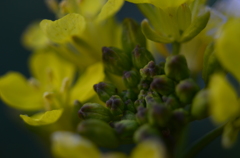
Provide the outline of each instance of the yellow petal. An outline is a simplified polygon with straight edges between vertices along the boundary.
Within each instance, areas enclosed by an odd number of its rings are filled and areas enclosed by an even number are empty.
[[[35,22],[31,24],[30,24],[24,33],[22,39],[22,41],[25,47],[27,47],[29,49],[35,49],[42,48],[47,45],[48,40],[46,36],[45,36],[43,32],[40,28],[39,26],[39,22]]]
[[[223,123],[227,121],[240,115],[240,104],[239,104],[237,99],[237,95],[234,90],[229,83],[228,83],[223,74],[214,74],[211,78],[209,85],[210,95],[210,113],[212,116],[214,122],[217,123]]]
[[[60,43],[70,39],[72,36],[81,34],[83,31],[85,27],[85,21],[84,17],[79,14],[73,13],[71,13],[67,15],[58,20],[54,21],[48,20],[42,20],[40,24],[40,26],[43,31],[48,38],[54,42]]]
[[[166,152],[164,146],[160,143],[156,141],[152,140],[147,140],[145,141],[140,143],[133,151],[131,155],[131,158],[166,158]]]
[[[176,7],[177,7],[184,3],[194,1],[192,0],[125,0],[133,3],[149,3],[154,5],[160,8]]]
[[[100,10],[107,0],[86,0],[84,1],[80,1],[80,9],[83,16],[84,14],[84,17],[89,18],[87,17],[92,17],[96,16],[96,15]]]
[[[100,21],[104,20],[114,15],[116,12],[120,10],[124,3],[124,0],[108,0],[108,1],[103,7],[101,11],[98,16],[97,20]]]
[[[38,113],[30,117],[26,115],[20,115],[20,116],[24,121],[26,123],[33,126],[38,126],[51,124],[55,122],[59,119],[62,114],[63,110],[61,109],[57,110],[48,111],[43,113]]]
[[[76,134],[69,132],[54,132],[52,136],[52,152],[56,157],[67,158],[100,158],[100,153],[98,150],[91,142],[84,138]]]
[[[240,81],[240,61],[239,63],[240,55],[240,47],[239,43],[240,37],[240,17],[239,19],[229,20],[231,21],[227,22],[219,32],[218,37],[216,40],[216,54],[222,65]]]
[[[0,78],[0,95],[2,100],[10,106],[11,106],[18,109],[25,110],[38,110],[43,108],[43,101],[41,92],[37,89],[36,89],[32,86],[30,84],[24,77],[24,76],[19,73],[15,72],[10,72]]]
[[[99,82],[104,80],[104,71],[102,63],[97,63],[89,67],[88,68],[79,78],[72,90],[71,93],[71,103],[73,103],[73,101],[77,99],[78,100],[82,102],[87,101],[85,100],[92,98],[95,93],[93,89],[93,85]]]
[[[30,59],[30,66],[33,76],[38,79],[42,85],[42,86],[45,91],[49,91],[54,90],[51,88],[57,88],[57,90],[59,90],[61,86],[64,79],[67,78],[69,79],[69,83],[71,83],[72,79],[73,79],[75,70],[74,66],[70,63],[59,57],[56,53],[49,51],[40,51],[33,54],[32,55]],[[53,86],[54,87],[49,87],[49,86]]]

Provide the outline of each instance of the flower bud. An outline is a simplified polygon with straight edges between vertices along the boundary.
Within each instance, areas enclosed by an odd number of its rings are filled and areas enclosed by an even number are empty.
[[[123,24],[122,41],[122,45],[125,51],[127,52],[131,52],[137,44],[143,47],[146,47],[146,39],[141,30],[141,27],[135,20],[127,18],[125,20],[124,18]]]
[[[148,124],[145,124],[143,125],[139,128],[138,128],[134,134],[134,140],[137,144],[138,143],[147,139],[160,139],[160,135],[159,131],[155,128]]]
[[[130,70],[132,65],[131,62],[130,57],[119,49],[118,48],[110,47],[103,47],[102,50],[102,57],[105,68],[107,71],[116,75],[122,76],[124,72]]]
[[[161,75],[159,76],[155,76],[150,86],[152,90],[157,92],[161,94],[162,95],[167,95],[174,91],[174,84],[173,80],[172,80],[165,75]]]
[[[199,88],[197,84],[191,79],[186,79],[182,81],[176,86],[176,94],[179,99],[182,103],[188,104],[192,102],[192,100],[197,92],[198,92]]]
[[[134,103],[133,104],[132,100],[128,99],[126,102],[125,100],[126,110],[128,110],[134,113],[136,112],[136,109]]]
[[[139,124],[144,124],[148,122],[147,113],[148,113],[148,109],[144,108],[146,107],[140,106],[137,108],[136,119]]]
[[[154,61],[154,59],[152,55],[145,47],[141,47],[137,45],[134,49],[132,53],[132,59],[133,65],[136,69],[140,69],[144,67],[147,63],[148,64],[149,61]]]
[[[148,92],[145,90],[141,90],[138,95],[138,99],[144,99]]]
[[[85,120],[80,123],[77,128],[77,132],[81,135],[85,137],[93,142],[98,145],[102,147],[113,148],[117,147],[119,144],[118,139],[114,130],[106,123],[100,120],[92,119],[88,119],[90,120]]]
[[[182,129],[183,126],[186,125],[186,124],[188,120],[188,115],[187,111],[181,108],[179,109],[177,109],[173,111],[171,117],[171,121],[170,123],[172,127],[173,128],[177,130],[180,129]]]
[[[161,127],[165,127],[167,125],[171,115],[171,113],[170,109],[162,104],[157,104],[159,105],[153,105],[150,109],[149,107],[148,115],[148,119],[150,124],[153,125],[159,126]]]
[[[126,87],[130,88],[134,88],[135,87],[139,84],[140,78],[140,76],[138,72],[134,70],[130,70],[132,71],[128,71],[124,72],[123,79],[123,81]]]
[[[135,108],[137,109],[139,107],[146,107],[146,104],[145,99],[137,99],[134,103]]]
[[[151,80],[144,79],[142,78],[139,83],[138,85],[138,89],[141,90],[148,90],[150,88]]]
[[[134,120],[122,120],[118,122],[115,122],[114,124],[114,128],[116,132],[122,141],[124,141],[124,143],[127,143],[132,142],[134,132],[136,131],[139,126],[139,124]]]
[[[148,92],[148,93],[145,98],[146,103],[146,107],[149,108],[153,106],[153,105],[162,104],[163,102],[159,95],[158,96],[157,92]]]
[[[122,91],[121,96],[124,101],[126,101],[130,99],[131,101],[132,99],[132,101],[137,99],[137,95],[136,92],[135,92],[131,89],[126,90]]]
[[[106,105],[110,110],[114,117],[117,117],[123,115],[123,114],[125,107],[124,103],[120,97],[116,95],[113,95],[107,102],[106,100]]]
[[[112,118],[112,114],[111,114],[110,110],[99,104],[95,103],[87,103],[85,104],[84,104],[78,112],[79,117],[82,119],[96,119],[101,120],[106,122],[110,122]]]
[[[136,120],[136,117],[134,113],[130,111],[126,111],[121,119],[122,120]]]
[[[165,105],[173,110],[181,107],[181,103],[180,102],[176,96],[171,94],[172,95],[167,96],[163,96],[162,98]]]
[[[162,73],[160,68],[153,62],[155,61],[151,61],[146,65],[145,64],[144,68],[140,69],[140,73],[142,77],[142,78],[147,79],[152,79],[154,76],[159,75]]]
[[[202,90],[198,92],[194,98],[193,101],[191,108],[191,114],[194,118],[199,119],[203,119],[207,117],[208,115],[209,99],[208,101],[209,96],[209,92],[206,90]]]
[[[166,62],[165,65],[164,70],[167,76],[168,77],[174,80],[179,81],[185,79],[189,77],[189,70],[187,64],[187,62],[184,56],[182,55],[172,55],[166,58]]]
[[[94,85],[93,87],[95,91],[98,95],[99,99],[104,102],[105,102],[113,95],[117,94],[118,91],[116,87],[110,83],[101,82],[99,83]]]

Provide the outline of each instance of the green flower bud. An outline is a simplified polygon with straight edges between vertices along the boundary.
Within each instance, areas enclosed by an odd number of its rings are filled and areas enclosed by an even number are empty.
[[[173,80],[172,80],[165,75],[161,75],[159,76],[155,76],[150,86],[152,90],[157,92],[161,94],[162,95],[167,95],[173,92],[174,90],[174,84]]]
[[[136,117],[134,113],[130,111],[126,111],[121,119],[122,120],[136,120]]]
[[[143,47],[146,47],[146,39],[141,30],[141,26],[136,21],[132,19],[126,18],[125,20],[124,18],[123,24],[122,41],[122,45],[124,49],[126,52],[130,52],[134,49],[136,45],[139,45]]]
[[[149,108],[153,106],[154,105],[158,104],[162,104],[163,102],[160,96],[155,92],[148,92],[148,93],[145,98],[146,103],[146,107]]]
[[[126,101],[130,99],[132,100],[136,100],[138,95],[137,96],[136,92],[131,89],[126,90],[122,91],[121,95],[123,100]]]
[[[159,105],[154,105],[149,108],[148,115],[148,119],[150,124],[153,125],[157,126],[164,127],[167,125],[171,115],[171,113],[170,109],[162,104],[157,104]]]
[[[186,125],[187,121],[188,123],[188,115],[187,111],[181,108],[179,109],[177,109],[172,112],[171,118],[171,122],[169,123],[172,127],[172,128],[176,130],[181,129],[182,129],[183,126]],[[180,132],[179,130],[178,132]]]
[[[122,76],[124,72],[130,70],[132,66],[131,62],[130,57],[119,49],[118,48],[110,47],[103,47],[102,50],[102,57],[105,68],[107,71],[112,73],[116,75]]]
[[[184,56],[182,55],[172,55],[166,58],[166,62],[165,65],[164,70],[167,76],[168,77],[174,80],[179,81],[185,79],[189,77],[189,70],[187,64],[187,62]]]
[[[71,117],[73,125],[73,126],[77,126],[77,125],[79,122],[79,118],[77,114],[78,114],[79,109],[83,106],[82,103],[77,100],[75,100],[73,104],[73,107],[71,113]]]
[[[114,148],[118,146],[119,144],[118,139],[116,135],[116,132],[106,123],[100,120],[90,119],[89,120],[85,120],[80,123],[77,128],[77,132],[81,135],[85,137],[93,142],[99,146],[110,148]]]
[[[154,59],[151,53],[144,47],[136,46],[133,51],[132,54],[132,59],[133,65],[136,69],[140,69],[144,67],[147,63],[148,64],[149,61],[154,61]]]
[[[148,92],[149,91],[143,90],[141,90],[138,95],[138,99],[144,99]]]
[[[145,99],[137,99],[134,103],[135,108],[137,109],[139,107],[146,107],[146,104]]]
[[[146,66],[145,64],[144,68],[140,69],[140,73],[142,77],[142,78],[147,79],[152,79],[154,76],[162,74],[161,73],[161,69],[152,61],[150,61]]]
[[[150,139],[160,139],[160,135],[159,131],[155,128],[148,124],[145,124],[143,125],[139,128],[138,128],[134,134],[134,140],[137,144],[138,143],[145,140]]]
[[[114,124],[114,128],[116,132],[120,138],[124,143],[128,143],[133,141],[133,135],[135,131],[136,131],[139,126],[139,124],[134,120],[122,120],[118,122],[115,122]]]
[[[84,104],[78,112],[78,116],[82,119],[96,119],[101,120],[106,122],[110,122],[112,118],[112,114],[111,114],[110,110],[103,106],[99,104],[95,103],[88,103]]]
[[[148,122],[148,117],[147,119],[148,115],[147,117],[148,111],[148,109],[144,108],[146,107],[140,106],[137,108],[136,119],[139,124],[144,124]]]
[[[138,72],[134,70],[130,70],[132,71],[128,71],[124,72],[123,79],[123,81],[126,87],[130,88],[134,88],[138,85],[140,80],[140,76]]]
[[[198,92],[194,98],[193,101],[191,108],[191,114],[194,118],[199,119],[203,119],[207,117],[208,115],[209,99],[208,101],[209,97],[209,92],[206,90],[202,90]]]
[[[169,107],[173,110],[181,107],[181,103],[180,102],[176,96],[171,94],[172,95],[167,96],[163,96],[162,98],[164,103],[167,107]]]
[[[115,116],[114,117],[122,116],[124,111],[125,107],[124,103],[120,97],[116,95],[113,95],[107,102],[106,100],[106,106],[110,109],[111,113]]]
[[[134,103],[133,104],[132,100],[128,99],[126,102],[125,100],[126,110],[128,110],[134,113],[136,112],[136,109]]]
[[[182,103],[188,104],[192,102],[192,100],[197,92],[198,92],[199,88],[197,84],[191,79],[184,79],[186,80],[182,80],[176,87],[176,94],[179,99]]]
[[[150,88],[151,80],[144,79],[142,78],[139,83],[138,85],[138,89],[141,90],[148,90]]]
[[[98,95],[99,99],[103,101],[104,102],[105,102],[113,95],[117,94],[118,92],[117,88],[113,85],[110,83],[101,82],[99,83],[94,85],[93,87],[95,91]]]

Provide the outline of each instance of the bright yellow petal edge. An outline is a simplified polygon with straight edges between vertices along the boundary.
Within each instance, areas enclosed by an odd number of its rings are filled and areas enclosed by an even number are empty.
[[[57,109],[59,110],[46,111],[48,112],[40,113],[36,114],[30,117],[26,115],[20,115],[20,116],[24,121],[26,123],[33,126],[39,126],[51,124],[55,122],[61,117],[63,110],[64,109]]]
[[[56,157],[73,158],[100,158],[100,153],[96,147],[89,141],[81,136],[74,133],[63,131],[59,131],[52,134],[52,152]]]
[[[93,89],[93,85],[98,83],[104,80],[105,75],[104,72],[103,64],[101,63],[97,63],[93,65],[87,68],[87,69],[79,78],[71,91],[71,103],[73,103],[73,101],[77,99],[78,100],[82,102],[87,101],[85,100],[92,98],[95,93]]]
[[[40,26],[43,31],[48,38],[54,42],[59,43],[65,42],[65,41],[69,40],[72,36],[81,34],[85,28],[86,23],[84,17],[79,14],[73,13],[71,13],[67,15],[58,20],[54,21],[48,20],[42,20],[40,24]]]
[[[27,110],[31,111],[38,110],[42,109],[44,104],[43,105],[42,92],[32,86],[31,85],[23,75],[17,72],[8,72],[7,74],[1,77],[0,78],[0,94],[1,98],[5,103],[14,108],[22,110]]]
[[[223,123],[232,119],[240,115],[240,104],[238,103],[237,94],[228,82],[223,74],[215,74],[211,77],[209,85],[210,99],[210,113],[212,116],[213,121],[218,124]]]

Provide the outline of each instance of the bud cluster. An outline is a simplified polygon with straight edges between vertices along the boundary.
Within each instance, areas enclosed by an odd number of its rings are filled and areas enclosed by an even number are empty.
[[[108,72],[122,77],[124,83],[127,89],[120,93],[113,84],[105,82],[101,82],[93,86],[99,98],[106,105],[102,105],[95,103],[87,103],[82,106],[78,113],[82,121],[79,125],[78,132],[91,140],[100,146],[112,148],[121,144],[136,142],[151,138],[164,141],[167,145],[174,146],[179,138],[183,129],[186,124],[195,119],[204,119],[207,115],[206,110],[206,102],[201,101],[201,97],[206,97],[201,93],[195,97],[200,89],[191,77],[185,57],[182,55],[171,55],[167,57],[165,62],[156,63],[152,54],[145,47],[144,40],[138,41],[137,36],[142,36],[140,31],[136,31],[131,34],[128,39],[123,39],[123,50],[112,47],[104,47],[102,57],[106,72]],[[137,24],[129,19],[125,21],[125,29],[137,28]],[[124,30],[128,33],[135,30]],[[109,136],[105,136],[107,132]]]

